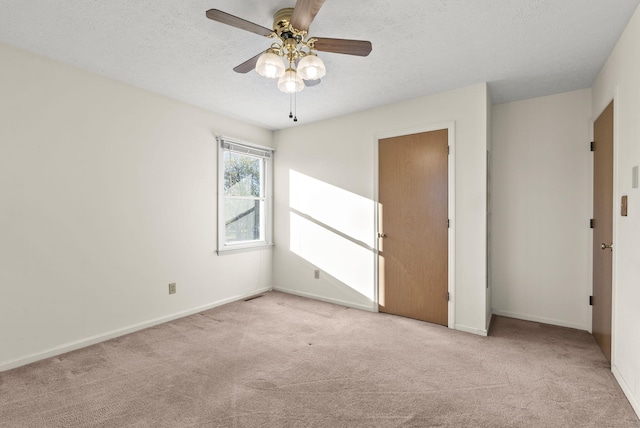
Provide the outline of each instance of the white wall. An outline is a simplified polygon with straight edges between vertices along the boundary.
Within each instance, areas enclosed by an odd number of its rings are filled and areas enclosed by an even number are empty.
[[[486,83],[470,87],[374,109],[342,117],[283,130],[276,133],[277,148],[275,186],[275,225],[274,284],[276,288],[299,294],[323,299],[361,308],[371,308],[375,289],[373,243],[375,230],[373,222],[375,193],[376,135],[397,131],[411,133],[412,129],[455,120],[456,213],[451,215],[456,232],[455,283],[455,328],[486,334],[485,300],[486,204],[487,94]],[[297,183],[302,180],[313,182],[314,200],[300,204]],[[313,270],[317,267],[323,271],[320,279],[313,279]],[[350,219],[341,223],[340,218]]]
[[[271,285],[272,251],[259,251],[220,257],[216,255],[216,145],[213,134],[219,133],[265,145],[272,145],[272,132],[65,66],[0,44],[0,244],[0,370],[8,368],[203,307],[254,293]],[[177,294],[168,296],[169,282],[177,282]]]
[[[640,246],[640,188],[631,188],[631,175],[632,167],[640,164],[640,7],[635,13],[593,86],[592,119],[596,119],[614,97],[614,166],[615,172],[614,183],[614,299],[612,369],[635,410],[640,415]],[[619,209],[621,195],[628,195],[629,205],[628,217],[621,217]]]
[[[590,231],[588,222],[591,215],[590,134],[590,88],[566,93],[494,106],[492,185],[492,244],[493,312],[496,314],[587,330],[589,326],[590,262]]]

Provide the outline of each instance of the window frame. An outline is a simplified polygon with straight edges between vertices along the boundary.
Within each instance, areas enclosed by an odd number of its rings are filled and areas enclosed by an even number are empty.
[[[273,246],[273,166],[274,149],[246,142],[223,136],[216,136],[218,162],[217,181],[217,254],[221,255],[261,249],[267,249]],[[255,240],[226,243],[225,204],[224,179],[225,172],[224,161],[225,150],[231,152],[261,159],[262,185],[263,196],[256,200],[263,200],[263,209],[260,216],[260,231],[261,239]]]

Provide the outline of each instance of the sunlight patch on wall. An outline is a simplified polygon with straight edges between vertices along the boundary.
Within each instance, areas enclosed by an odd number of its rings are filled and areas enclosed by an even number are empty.
[[[375,203],[369,199],[290,169],[290,208],[309,216],[321,223],[342,233],[372,249],[375,245],[375,232],[374,217]]]
[[[290,216],[290,250],[372,301],[374,297],[374,260],[371,250],[349,240],[291,211]]]

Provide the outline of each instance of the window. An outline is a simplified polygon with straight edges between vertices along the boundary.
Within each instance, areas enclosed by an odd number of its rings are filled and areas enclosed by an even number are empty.
[[[271,200],[272,164],[273,150],[271,149],[237,141],[224,137],[218,137],[218,253],[258,248],[272,245],[271,228]]]

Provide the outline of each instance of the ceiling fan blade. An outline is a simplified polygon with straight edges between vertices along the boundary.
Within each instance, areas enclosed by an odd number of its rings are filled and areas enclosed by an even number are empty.
[[[296,30],[308,30],[310,25],[322,6],[325,0],[297,0],[291,19],[290,23]]]
[[[259,58],[264,52],[260,52],[260,53],[232,69],[236,72],[239,73],[246,73],[254,69]]]
[[[314,44],[314,49],[320,51],[337,53],[360,56],[368,56],[372,49],[372,45],[370,41],[328,38],[317,38]]]
[[[267,37],[272,33],[272,30],[266,28],[254,23],[216,9],[211,9],[206,12],[206,16],[210,19],[241,29],[261,35]]]

